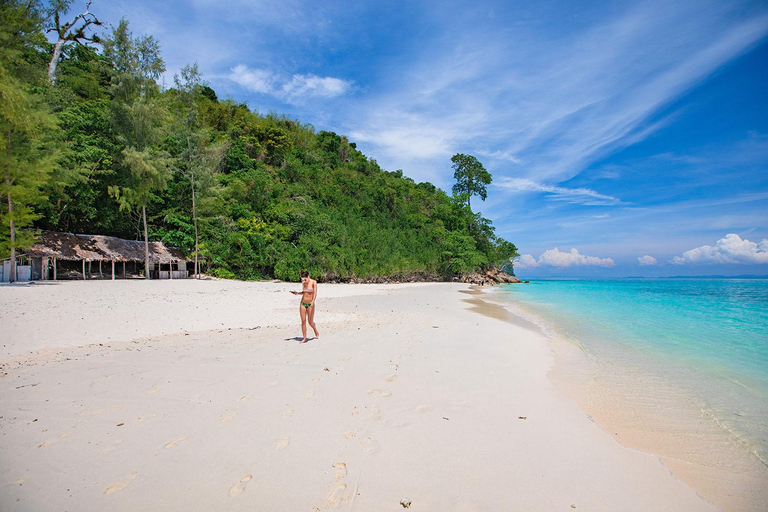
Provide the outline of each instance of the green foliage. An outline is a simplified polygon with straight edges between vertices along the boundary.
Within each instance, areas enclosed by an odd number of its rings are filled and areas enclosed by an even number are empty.
[[[40,216],[34,208],[46,201],[45,189],[60,148],[59,131],[44,93],[42,75],[34,69],[34,52],[41,44],[40,26],[42,22],[34,2],[4,1],[0,4],[0,19],[4,20],[0,26],[0,254],[13,256],[16,250],[28,246],[33,240],[32,232],[20,229],[31,226]]]
[[[453,187],[453,191],[454,195],[465,200],[469,206],[471,196],[478,195],[484,201],[487,196],[486,186],[491,183],[492,179],[491,175],[477,159],[473,155],[456,154],[451,159],[454,176],[456,183]]]
[[[484,199],[491,176],[473,156],[457,155],[452,159],[457,183],[451,196],[429,183],[416,183],[401,170],[385,171],[344,136],[270,112],[265,116],[251,111],[247,105],[220,99],[202,78],[196,64],[185,66],[174,80],[173,88],[163,91],[156,82],[165,69],[156,40],[150,36],[134,37],[125,19],[103,41],[103,52],[76,45],[64,47],[54,86],[48,85],[45,72],[54,48],[43,38],[41,16],[21,8],[28,4],[6,0],[1,3],[4,19],[16,20],[16,29],[0,28],[0,83],[2,127],[18,135],[3,158],[12,163],[18,186],[30,179],[21,189],[10,191],[27,210],[17,221],[40,228],[106,234],[136,239],[148,236],[198,256],[204,269],[220,278],[297,280],[303,268],[319,279],[374,278],[420,272],[446,278],[492,266],[510,270],[510,259],[518,254],[514,245],[497,237],[490,221],[471,211],[469,199],[474,194]]]

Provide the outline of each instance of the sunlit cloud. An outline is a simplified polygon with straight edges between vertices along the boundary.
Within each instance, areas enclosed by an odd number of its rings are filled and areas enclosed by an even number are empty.
[[[306,75],[296,74],[289,78],[284,77],[268,70],[260,69],[252,69],[242,64],[240,64],[232,68],[228,78],[243,87],[253,92],[270,95],[289,103],[299,103],[312,98],[332,98],[346,94],[352,89],[352,82],[332,77],[320,77],[312,74]]]
[[[615,261],[611,258],[601,258],[593,256],[581,255],[577,249],[573,248],[568,252],[562,252],[557,248],[545,251],[537,260],[531,255],[525,254],[514,260],[514,266],[521,269],[545,266],[549,266],[563,268],[582,266],[592,266],[609,268],[615,266]]]
[[[654,257],[649,255],[645,255],[641,257],[638,257],[638,261],[639,265],[644,266],[650,266],[657,265],[657,259]]]
[[[768,264],[768,239],[764,239],[758,243],[752,242],[747,239],[742,239],[738,234],[728,234],[723,238],[717,241],[715,246],[704,245],[685,252],[680,256],[676,256],[669,262],[680,265],[689,264]]]

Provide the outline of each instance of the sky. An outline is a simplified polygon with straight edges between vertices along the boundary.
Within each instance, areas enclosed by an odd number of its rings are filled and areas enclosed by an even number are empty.
[[[486,202],[474,197],[471,207],[493,221],[497,234],[518,246],[517,276],[528,278],[768,274],[768,0],[656,0],[640,1],[425,1],[355,2],[292,0],[94,0],[90,10],[112,25],[127,17],[134,35],[151,35],[159,41],[167,68],[166,85],[183,66],[195,62],[218,97],[245,103],[259,113],[275,112],[346,136],[387,171],[399,169],[418,182],[428,181],[449,192],[454,181],[450,157],[459,152],[476,156],[493,176]],[[74,0],[73,13],[86,4]]]

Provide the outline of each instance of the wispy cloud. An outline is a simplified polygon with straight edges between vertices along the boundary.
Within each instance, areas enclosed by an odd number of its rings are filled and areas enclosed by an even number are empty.
[[[514,192],[541,192],[545,193],[555,200],[592,206],[617,205],[621,203],[619,199],[611,196],[599,193],[593,190],[585,188],[570,188],[541,184],[529,179],[517,178],[501,177],[493,184],[497,187]]]
[[[738,234],[728,234],[723,238],[717,241],[715,246],[705,245],[685,252],[680,256],[675,257],[669,262],[680,265],[689,264],[741,264],[745,263],[758,264],[768,264],[768,239],[764,239],[758,243],[743,239]]]
[[[241,63],[232,69],[229,75],[230,80],[253,92],[270,95],[288,103],[299,104],[313,98],[332,98],[346,94],[352,90],[352,82],[337,78],[296,74],[288,78],[277,74],[271,71],[262,69],[251,69]]]
[[[399,69],[400,87],[366,99],[364,106],[370,142],[385,164],[407,169],[413,156],[409,137],[394,137],[386,131],[440,133],[438,149],[426,151],[424,156],[449,158],[452,151],[487,155],[491,172],[561,182],[576,175],[588,165],[615,148],[642,140],[670,120],[649,121],[653,114],[768,34],[768,14],[739,19],[737,10],[718,2],[667,2],[652,0],[636,4],[611,18],[602,18],[571,28],[565,35],[536,32],[535,27],[516,26],[517,37],[505,31],[492,32],[481,26],[482,35],[464,27],[451,47],[441,40],[438,45],[425,47],[424,54],[405,69]],[[524,167],[515,164],[524,160]]]

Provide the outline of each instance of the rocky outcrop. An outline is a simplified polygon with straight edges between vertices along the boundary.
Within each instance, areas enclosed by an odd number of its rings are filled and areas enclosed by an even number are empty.
[[[522,282],[518,278],[497,269],[492,269],[487,271],[467,274],[456,276],[451,279],[438,274],[420,271],[403,274],[397,274],[389,276],[382,276],[370,278],[359,278],[353,275],[348,277],[343,277],[333,273],[327,273],[317,280],[326,283],[374,284],[397,284],[405,282],[443,282],[447,281],[460,282],[484,286],[492,286],[496,284],[507,283],[518,283]]]
[[[481,286],[492,286],[496,284],[507,283],[521,283],[522,281],[516,277],[494,268],[481,273],[477,273],[467,274],[453,280]]]

